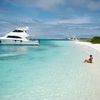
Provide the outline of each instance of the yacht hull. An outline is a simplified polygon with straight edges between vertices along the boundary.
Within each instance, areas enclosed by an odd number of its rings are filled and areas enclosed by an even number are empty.
[[[37,41],[28,41],[16,40],[5,40],[1,39],[0,41],[0,45],[39,45],[39,42]]]

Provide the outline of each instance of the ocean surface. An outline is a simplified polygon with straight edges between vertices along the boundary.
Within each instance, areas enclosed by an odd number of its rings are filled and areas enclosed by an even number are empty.
[[[0,100],[100,100],[100,91],[99,87],[98,82],[94,74],[90,71],[91,65],[83,63],[83,59],[85,58],[88,53],[83,50],[77,46],[74,42],[70,41],[59,41],[41,40],[39,46],[14,46],[0,45]]]

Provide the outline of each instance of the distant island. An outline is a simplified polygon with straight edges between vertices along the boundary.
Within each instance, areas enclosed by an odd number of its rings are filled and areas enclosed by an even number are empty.
[[[100,37],[98,36],[96,36],[92,38],[87,40],[87,41],[92,43],[97,44],[99,43],[100,45]]]

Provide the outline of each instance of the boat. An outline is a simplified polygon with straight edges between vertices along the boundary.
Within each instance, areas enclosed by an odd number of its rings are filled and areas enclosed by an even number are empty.
[[[26,27],[22,27],[21,29],[21,27],[14,30],[15,31],[10,32],[4,36],[2,37],[0,37],[0,44],[9,44],[13,45],[11,44],[16,45],[39,45],[39,40],[33,39],[35,40],[31,40],[27,37],[29,37],[29,33],[28,35],[27,30],[30,28]]]

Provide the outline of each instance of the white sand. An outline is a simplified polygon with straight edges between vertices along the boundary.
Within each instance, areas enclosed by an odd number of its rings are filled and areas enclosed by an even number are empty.
[[[88,50],[88,52],[90,52],[91,53],[92,52],[93,53],[93,57],[94,57],[93,62],[92,64],[88,64],[88,66],[90,66],[90,67],[88,67],[88,71],[91,72],[95,76],[95,78],[98,85],[100,84],[100,44],[93,44],[88,42],[81,42],[81,41],[76,41],[77,44],[80,45],[82,48],[83,46],[86,47],[87,50]],[[90,51],[91,49],[93,49],[93,51]],[[98,51],[94,53],[94,51]],[[87,47],[89,47],[88,49]],[[86,47],[86,46],[88,46]],[[89,48],[91,48],[89,49]],[[98,53],[99,53],[99,54]],[[100,89],[100,88],[99,89]]]
[[[89,74],[90,73],[91,74],[93,79],[94,79],[94,85],[95,83],[94,88],[95,92],[93,93],[98,93],[97,98],[100,94],[100,44],[93,44],[88,42],[84,42],[76,41],[76,44],[79,45],[80,49],[81,47],[83,51],[85,49],[87,53],[88,51],[88,54],[92,54],[91,53],[93,54],[93,59],[94,57],[93,62],[92,64],[85,63],[83,64],[86,64],[86,68]],[[96,100],[96,98],[93,99]]]
[[[100,52],[100,44],[93,44],[88,42],[84,42],[76,41],[76,43],[81,45],[85,45],[94,49]]]

